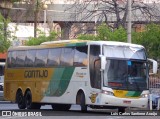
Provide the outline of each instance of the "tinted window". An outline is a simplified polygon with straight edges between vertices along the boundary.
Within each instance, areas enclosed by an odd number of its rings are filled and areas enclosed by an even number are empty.
[[[48,49],[43,49],[41,50],[37,50],[36,56],[35,65],[36,67],[45,66],[47,62],[48,54]]]
[[[74,66],[87,66],[88,61],[87,60],[87,46],[82,46],[80,47],[76,47],[75,49],[74,62]]]
[[[16,67],[23,67],[25,63],[26,51],[17,51],[16,63]]]
[[[11,54],[11,67],[15,67],[16,65],[16,51],[12,51]]]
[[[58,49],[54,48],[56,49],[49,49],[48,57],[47,66],[58,66],[60,63],[61,49],[62,48],[56,48]]]
[[[7,67],[10,68],[11,66],[11,52],[8,52],[7,63]]]
[[[63,66],[73,66],[73,62],[74,52],[74,48],[63,48],[62,51],[62,53],[60,61],[60,65]]]
[[[27,54],[25,65],[28,67],[34,66],[35,58],[36,54],[36,50],[29,50],[28,49]]]

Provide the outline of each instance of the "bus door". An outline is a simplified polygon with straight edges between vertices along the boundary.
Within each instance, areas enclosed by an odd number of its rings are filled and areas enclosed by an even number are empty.
[[[91,45],[90,48],[90,53],[89,57],[90,55],[89,60],[90,60],[89,63],[90,61],[89,65],[90,69],[89,67],[90,71],[90,82],[91,88],[90,95],[91,101],[92,103],[96,103],[96,98],[98,95],[98,94],[101,90],[100,91],[101,87],[101,71],[100,73],[101,64],[99,54],[100,56],[100,46],[98,45]]]

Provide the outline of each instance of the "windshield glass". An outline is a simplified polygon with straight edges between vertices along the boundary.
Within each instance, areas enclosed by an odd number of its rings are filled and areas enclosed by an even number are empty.
[[[146,62],[139,61],[133,60],[127,60],[111,59],[107,59],[106,68],[104,72],[104,86],[107,86],[117,90],[121,89],[126,90],[134,90],[141,91],[147,89],[147,71],[146,66],[147,68]]]
[[[103,47],[104,55],[105,56],[109,58],[118,58],[133,59],[137,59],[146,60],[146,56],[145,51],[143,47],[138,47],[122,46],[117,46],[113,45],[115,46],[109,45],[107,45]]]

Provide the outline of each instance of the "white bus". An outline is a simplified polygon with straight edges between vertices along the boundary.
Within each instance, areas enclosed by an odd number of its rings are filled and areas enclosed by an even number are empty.
[[[92,41],[70,40],[63,41],[45,42],[38,46],[34,46],[14,47],[9,48],[6,63],[4,86],[4,95],[5,99],[10,101],[17,102],[20,109],[39,109],[42,104],[51,104],[54,110],[69,110],[72,104],[77,104],[81,106],[81,111],[87,111],[87,107],[96,108],[118,108],[118,110],[122,112],[128,107],[147,108],[148,106],[148,96],[149,92],[148,88],[149,74],[149,70],[147,56],[144,47],[140,45],[124,43],[120,42],[102,41]],[[154,73],[156,73],[157,67],[157,62],[154,61],[153,64]]]

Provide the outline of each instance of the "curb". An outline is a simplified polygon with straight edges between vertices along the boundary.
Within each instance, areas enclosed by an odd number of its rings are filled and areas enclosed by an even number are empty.
[[[11,104],[13,102],[7,101],[2,101],[4,100],[0,101],[0,104]]]

